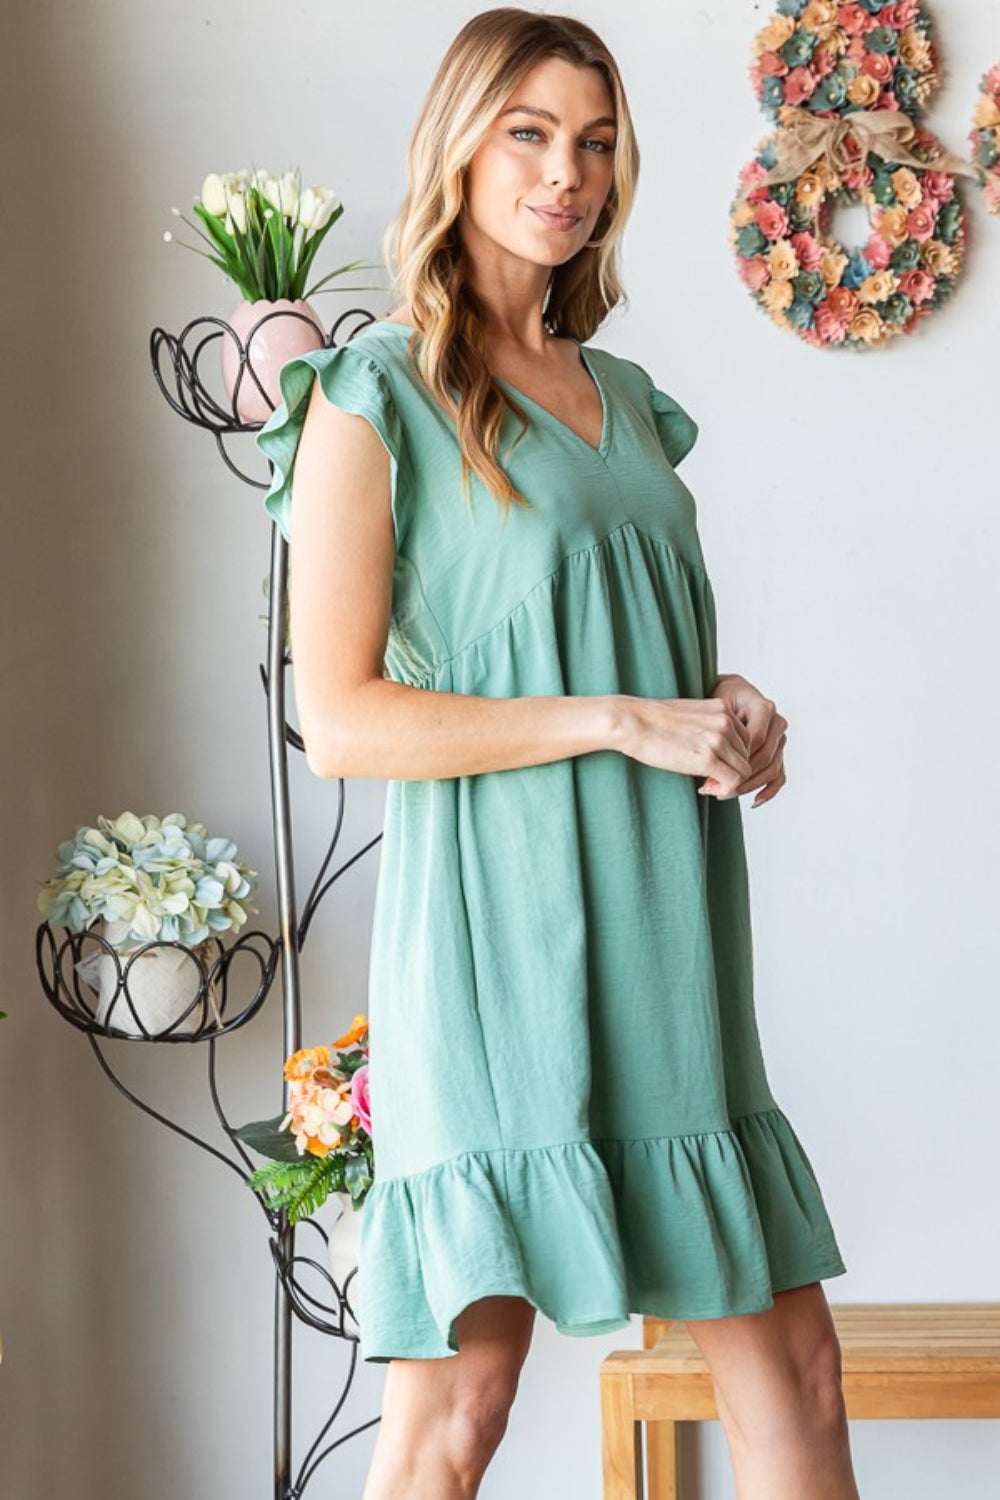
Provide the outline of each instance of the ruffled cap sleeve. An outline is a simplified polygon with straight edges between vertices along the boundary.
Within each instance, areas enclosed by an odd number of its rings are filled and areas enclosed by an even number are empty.
[[[656,425],[663,449],[672,467],[676,467],[692,448],[699,430],[697,423],[677,401],[651,383],[651,398]]]
[[[385,371],[375,359],[349,342],[336,347],[312,351],[285,362],[279,376],[282,400],[255,436],[255,444],[273,464],[272,482],[264,498],[265,508],[289,540],[295,458],[304,425],[313,383],[318,375],[325,398],[343,410],[365,417],[374,427],[389,454],[394,528],[398,536],[397,494],[399,461],[402,442],[400,421]]]
[[[663,450],[671,466],[675,468],[693,447],[700,427],[678,401],[656,386],[648,372],[634,361],[627,361],[637,370],[645,380],[654,422]]]

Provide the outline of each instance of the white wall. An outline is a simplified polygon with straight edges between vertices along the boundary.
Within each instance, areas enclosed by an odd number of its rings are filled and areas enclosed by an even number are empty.
[[[3,990],[0,1275],[0,1494],[3,1500],[176,1500],[177,1495],[270,1497],[270,1261],[258,1206],[235,1177],[137,1112],[104,1079],[88,1044],[46,1005],[33,972],[34,898],[62,839],[99,812],[180,810],[232,835],[265,877],[264,924],[274,926],[263,697],[257,676],[270,529],[258,498],[225,473],[210,440],[169,413],[147,365],[148,331],[231,309],[236,297],[213,268],[160,238],[210,169],[300,161],[308,177],[333,185],[348,208],[323,264],[377,255],[380,232],[402,194],[408,129],[444,47],[472,11],[467,5],[285,6],[227,0],[162,5],[58,2],[6,14],[4,273],[5,457]],[[720,608],[721,663],[763,686],[790,721],[785,791],[746,819],[755,912],[758,1010],[773,1087],[811,1153],[850,1271],[826,1287],[830,1300],[985,1299],[998,1297],[994,1090],[999,1029],[994,971],[997,566],[996,415],[1000,226],[973,204],[972,243],[959,292],[915,337],[868,356],[817,352],[771,327],[738,283],[725,240],[735,175],[767,128],[746,78],[751,39],[769,6],[708,0],[698,7],[586,4],[575,11],[603,32],[623,67],[644,155],[639,201],[625,249],[631,311],[615,316],[596,341],[641,362],[699,418],[702,437],[686,465]],[[482,1490],[486,1500],[600,1494],[597,1370],[623,1336],[569,1341],[540,1319],[509,1433]],[[992,1423],[855,1424],[856,1463],[865,1500],[980,1499],[995,1483],[1000,1437]],[[315,928],[306,957],[306,1039],[329,1035],[363,1006],[374,858],[344,880]],[[937,9],[947,80],[929,119],[947,146],[962,152],[978,79],[999,50],[988,0]],[[220,1048],[223,1092],[235,1121],[280,1107],[278,992],[267,1012]],[[111,1054],[132,1088],[186,1121],[207,1122],[203,1050],[116,1046]],[[320,1337],[301,1335],[299,1449],[340,1385],[344,1352]],[[335,792],[296,763],[295,793],[304,890],[333,821]],[[365,1434],[309,1492],[359,1494],[374,1433]],[[730,1500],[728,1460],[717,1428],[698,1442],[703,1498]],[[347,850],[379,827],[381,785],[351,782]],[[348,1421],[376,1414],[384,1368],[362,1367]],[[377,291],[319,299],[329,317],[350,304],[387,310]]]

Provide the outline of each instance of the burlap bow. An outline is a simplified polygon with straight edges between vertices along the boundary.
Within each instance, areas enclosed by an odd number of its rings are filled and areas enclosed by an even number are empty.
[[[868,153],[924,171],[932,170],[973,177],[986,177],[985,169],[956,156],[938,144],[930,161],[914,155],[905,143],[915,135],[914,120],[904,112],[890,110],[858,111],[835,117],[820,117],[807,110],[787,106],[783,122],[773,138],[777,162],[754,186],[785,182],[796,179],[822,159],[832,181],[838,181],[864,161]],[[847,135],[855,137],[860,155],[849,155],[846,145]]]

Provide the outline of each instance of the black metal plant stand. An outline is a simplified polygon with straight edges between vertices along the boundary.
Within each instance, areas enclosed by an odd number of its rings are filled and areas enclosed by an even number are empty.
[[[125,959],[94,930],[58,937],[46,921],[37,930],[36,959],[44,993],[63,1018],[86,1034],[103,1071],[124,1096],[150,1116],[223,1162],[243,1180],[255,1167],[223,1111],[218,1088],[216,1042],[249,1022],[261,1008],[280,967],[283,1002],[283,1059],[301,1047],[301,999],[298,958],[319,902],[337,880],[382,837],[376,837],[327,874],[342,833],[345,803],[344,780],[339,779],[335,825],[329,846],[299,917],[296,899],[287,747],[303,750],[302,740],[286,717],[288,546],[280,527],[273,522],[270,566],[267,665],[260,669],[266,698],[279,934],[277,940],[260,931],[246,932],[227,949],[215,938],[193,950],[163,940],[146,944]],[[268,1221],[275,1272],[274,1367],[274,1500],[299,1500],[322,1461],[344,1443],[380,1420],[377,1416],[325,1444],[351,1389],[358,1362],[359,1334],[349,1290],[354,1270],[339,1287],[329,1270],[327,1231],[313,1218],[303,1218],[294,1226],[259,1191],[255,1194]],[[306,316],[280,311],[263,317],[244,345],[233,328],[222,319],[206,316],[192,320],[176,337],[158,328],[151,333],[150,352],[154,376],[169,406],[185,420],[212,433],[225,464],[240,480],[262,491],[270,486],[243,471],[227,452],[226,439],[258,431],[262,423],[244,421],[238,413],[241,389],[250,381],[268,406],[272,405],[250,362],[254,338],[271,317]],[[125,1086],[108,1062],[101,1041],[207,1043],[209,1091],[228,1149],[222,1151],[141,1100]],[[343,1387],[330,1416],[317,1435],[293,1478],[291,1445],[293,1313],[304,1325],[343,1340],[351,1351]],[[163,1030],[149,1031],[128,982],[145,953],[160,948],[180,948],[192,965],[192,999],[184,1013]],[[239,355],[239,371],[231,400],[211,394],[220,384],[221,339],[233,338]],[[371,313],[353,308],[340,317],[325,342],[331,348],[345,322],[356,320],[351,336],[374,319]],[[300,1227],[320,1235],[322,1260],[296,1252],[296,1231]],[[248,967],[255,983],[248,999],[230,1004],[233,971],[242,975]],[[81,977],[89,962],[91,975],[103,968],[100,1004],[95,1004],[98,991]],[[319,1278],[317,1292],[304,1284],[307,1269]],[[203,374],[206,349],[212,374]],[[283,1090],[283,1110],[288,1108],[288,1086]]]

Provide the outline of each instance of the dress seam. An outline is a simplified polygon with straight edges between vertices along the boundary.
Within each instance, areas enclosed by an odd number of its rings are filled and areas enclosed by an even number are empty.
[[[730,1128],[712,1131],[686,1132],[670,1135],[631,1137],[586,1137],[534,1146],[506,1146],[467,1148],[415,1172],[376,1177],[373,1187],[391,1182],[405,1181],[437,1171],[441,1168],[454,1164],[469,1156],[522,1155],[553,1151],[575,1146],[621,1145],[704,1139],[732,1134],[736,1125],[743,1121],[771,1115],[783,1115],[782,1107],[774,1105],[762,1110],[750,1111],[730,1118]]]
[[[467,651],[503,626],[535,593],[552,579],[572,560],[589,552],[597,551],[612,537],[627,528],[653,545],[669,552],[682,566],[697,574],[707,583],[709,579],[705,568],[686,558],[669,543],[653,536],[635,523],[631,518],[627,518],[607,531],[598,541],[564,555],[550,573],[538,580],[508,612],[486,629],[412,680],[410,685],[422,687],[442,670],[456,661]],[[424,594],[422,582],[416,569],[422,592]],[[428,603],[428,613],[435,619]]]

